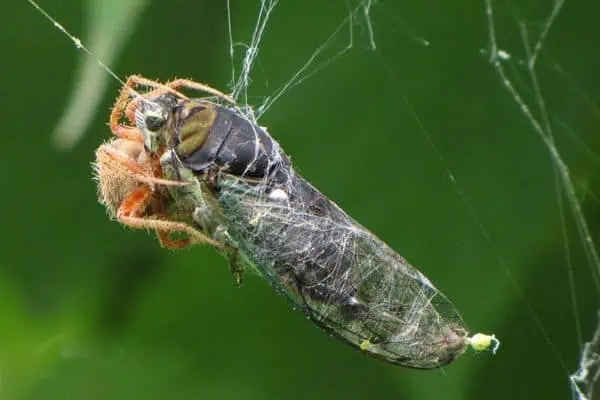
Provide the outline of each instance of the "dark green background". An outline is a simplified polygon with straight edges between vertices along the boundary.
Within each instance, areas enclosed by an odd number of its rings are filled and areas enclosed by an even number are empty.
[[[561,223],[553,165],[545,147],[500,83],[487,58],[487,26],[483,1],[383,1],[371,8],[377,50],[371,51],[362,26],[354,28],[354,48],[284,95],[261,120],[310,181],[419,268],[455,303],[471,330],[495,333],[503,342],[498,354],[468,352],[444,371],[411,371],[370,359],[327,336],[287,304],[257,277],[248,277],[242,289],[234,287],[226,262],[207,247],[172,253],[160,248],[152,234],[125,229],[109,220],[97,200],[90,164],[96,147],[111,136],[105,122],[119,85],[113,80],[90,130],[71,152],[53,149],[50,138],[74,82],[74,72],[80,52],[30,5],[23,0],[3,3],[0,30],[1,171],[2,175],[0,258],[0,398],[55,399],[564,399],[569,398],[568,373],[576,369],[580,346],[575,319],[579,318],[584,340],[592,333],[599,298],[566,201],[566,221]],[[598,173],[600,62],[598,51],[600,2],[567,2],[551,30],[537,70],[559,147],[572,173],[593,237],[598,240],[600,210]],[[175,76],[194,78],[225,90],[230,77],[226,17],[222,1],[150,1],[118,60],[111,65],[121,78],[135,72],[163,81]],[[346,1],[281,1],[271,17],[253,76],[252,101],[257,105],[290,77],[348,14]],[[534,41],[551,10],[551,1],[495,2],[500,45],[513,55],[506,66],[527,101],[532,99],[518,23],[523,22]],[[41,4],[75,35],[84,32],[89,16],[86,1],[40,0]],[[235,40],[248,42],[257,11],[257,1],[232,0]],[[345,29],[312,72],[348,42]],[[569,289],[567,258],[575,278],[575,290]],[[577,312],[572,309],[572,293],[577,297]],[[563,232],[568,235],[568,259]]]

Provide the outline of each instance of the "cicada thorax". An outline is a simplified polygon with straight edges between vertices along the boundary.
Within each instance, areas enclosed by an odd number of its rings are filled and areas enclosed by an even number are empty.
[[[174,188],[174,199],[196,206],[194,215],[201,226],[215,235],[218,229],[224,232],[229,245],[238,249],[243,262],[256,270],[271,283],[274,288],[297,304],[313,321],[339,338],[372,355],[394,363],[417,368],[433,368],[447,363],[463,352],[466,346],[466,331],[459,316],[450,303],[425,277],[379,239],[360,225],[295,172],[288,158],[266,131],[235,110],[204,100],[185,100],[172,104],[164,142],[168,150],[160,157],[164,172],[169,178],[193,182],[190,186]]]
[[[265,178],[271,175],[284,160],[277,144],[263,129],[242,116],[236,111],[208,101],[198,100],[182,100],[173,110],[173,134],[168,147],[173,148],[183,165],[200,175],[217,169],[221,172],[247,178]]]
[[[219,189],[219,175],[228,174],[262,182],[266,177],[275,176],[281,165],[290,164],[286,157],[282,157],[278,146],[263,129],[245,119],[236,111],[203,99],[177,99],[171,93],[152,100],[151,106],[142,105],[137,126],[142,128],[146,136],[157,140],[157,150],[164,175],[170,179],[194,182],[191,186],[169,188],[173,197],[186,209],[194,208],[199,224],[210,233],[221,225],[218,200],[215,196]],[[166,115],[159,132],[148,132],[148,115]]]

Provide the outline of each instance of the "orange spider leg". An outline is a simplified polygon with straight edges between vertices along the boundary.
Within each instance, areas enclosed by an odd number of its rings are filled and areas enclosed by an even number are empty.
[[[150,87],[158,90],[162,89],[166,92],[172,93],[184,99],[188,98],[176,89],[183,88],[187,88],[207,93],[227,101],[233,104],[236,104],[234,100],[228,95],[207,85],[187,79],[177,79],[165,84],[137,75],[131,75],[126,82],[126,87],[132,88],[136,85]],[[154,95],[153,91],[147,93],[151,93]]]
[[[177,89],[186,88],[207,93],[224,100],[234,105],[236,104],[235,100],[230,96],[222,92],[207,85],[187,79],[176,79],[165,84],[160,83],[138,75],[133,75],[128,78],[124,90],[131,92],[126,87],[133,88],[137,85],[149,87],[155,89],[144,94],[144,97],[152,97],[158,95],[162,91],[174,94],[184,99],[189,99]]]
[[[130,176],[134,177],[137,181],[149,184],[154,184],[170,186],[186,186],[192,184],[191,182],[184,182],[158,178],[151,174],[142,167],[133,159],[127,155],[109,146],[104,146],[98,150],[106,155],[124,169],[125,169]]]
[[[125,110],[125,114],[128,120],[133,124],[135,124],[135,112],[137,108],[140,101],[141,100],[133,100],[127,105]]]
[[[183,249],[192,245],[189,238],[174,239],[170,237],[170,233],[166,231],[156,230],[157,236],[162,247],[175,250],[179,249]]]
[[[178,222],[156,219],[152,219],[144,218],[144,221],[148,222],[151,224],[157,223],[155,229],[161,245],[168,248],[175,249],[179,249],[198,244],[208,244],[218,249],[222,249],[222,245],[213,239],[207,236],[200,231],[183,222]],[[188,238],[180,239],[174,239],[170,237],[170,233],[181,232],[186,234]]]
[[[182,88],[186,88],[208,93],[225,100],[233,105],[237,104],[234,99],[228,95],[222,92],[207,85],[187,79],[176,79],[176,80],[169,82],[166,84],[168,87],[176,90]]]
[[[134,80],[130,77],[122,88],[113,108],[109,120],[109,126],[112,132],[117,136],[122,138],[139,142],[143,142],[143,136],[134,126],[125,126],[120,124],[120,121],[123,115],[123,111],[129,100],[132,94],[131,92],[134,86]]]
[[[176,88],[168,84],[164,84],[138,75],[129,76],[125,87],[134,88],[137,86],[143,86],[148,87],[154,90],[144,93],[144,98],[148,94],[161,89],[166,92],[172,93],[173,94],[184,99],[189,99],[184,94],[176,90]],[[221,93],[215,89],[211,90]],[[128,92],[132,92],[129,89]]]
[[[140,101],[160,95],[162,93],[172,93],[180,98],[187,99],[188,97],[176,89],[186,88],[211,94],[228,102],[235,105],[235,100],[228,95],[207,85],[187,79],[179,79],[163,84],[138,75],[131,75],[127,80],[120,93],[115,103],[110,117],[109,124],[111,131],[117,136],[122,138],[139,142],[143,142],[143,136],[135,126],[131,125],[122,125],[120,122],[124,112],[127,118],[131,124],[135,124],[135,110],[138,106]],[[153,89],[140,95],[135,99],[130,102],[130,98],[135,96],[135,88],[142,85]]]
[[[150,189],[144,186],[136,189],[123,201],[117,212],[117,219],[123,224],[130,227],[138,229],[152,229],[156,230],[160,241],[165,247],[177,249],[185,247],[191,244],[202,243],[206,243],[216,247],[220,247],[219,243],[203,234],[185,223],[146,217],[143,216],[144,211],[153,199]],[[173,240],[168,235],[175,232],[182,232],[188,235],[188,239]]]

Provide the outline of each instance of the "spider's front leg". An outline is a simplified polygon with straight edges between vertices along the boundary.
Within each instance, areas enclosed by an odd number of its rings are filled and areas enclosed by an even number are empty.
[[[165,84],[137,75],[129,76],[118,97],[112,110],[109,122],[110,129],[115,135],[124,139],[140,142],[143,142],[143,134],[135,127],[135,111],[141,101],[151,101],[151,99],[165,93],[170,93],[182,99],[188,99],[179,89],[189,89],[210,94],[216,97],[220,98],[233,105],[236,104],[235,100],[230,96],[222,92],[207,85],[187,79],[177,79],[171,82]],[[135,90],[139,87],[144,87],[150,89],[141,93]],[[125,115],[130,125],[121,124],[121,120]]]
[[[182,88],[192,89],[193,90],[210,94],[218,98],[220,98],[233,105],[237,105],[236,104],[235,100],[230,96],[222,92],[207,85],[187,79],[177,79],[168,83],[165,85],[174,90],[178,91]]]
[[[138,84],[137,75],[132,75],[127,80],[115,102],[109,120],[109,126],[112,132],[117,136],[124,139],[133,141],[143,143],[143,134],[135,126],[135,106],[139,100],[131,98],[136,93],[135,88]],[[128,121],[132,125],[125,125],[121,123],[124,113]],[[143,96],[139,93],[140,98]]]

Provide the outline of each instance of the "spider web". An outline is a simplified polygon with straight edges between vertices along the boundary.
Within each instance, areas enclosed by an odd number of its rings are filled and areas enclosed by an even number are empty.
[[[583,330],[581,318],[586,321],[593,320],[593,315],[580,316],[574,271],[572,251],[567,231],[567,220],[570,215],[576,226],[576,234],[585,258],[582,262],[586,263],[597,293],[600,293],[600,260],[595,239],[590,230],[589,223],[584,211],[581,190],[578,190],[576,181],[577,177],[567,163],[567,157],[557,144],[557,133],[566,133],[576,140],[592,157],[597,159],[595,154],[567,124],[557,115],[553,114],[551,103],[546,99],[544,80],[540,76],[540,65],[545,62],[550,64],[571,84],[575,83],[552,56],[548,48],[554,28],[568,2],[564,0],[556,0],[548,9],[542,23],[530,24],[511,3],[504,3],[498,6],[497,1],[485,0],[485,4],[489,39],[489,47],[486,52],[492,67],[517,108],[528,123],[532,134],[538,137],[549,154],[555,174],[556,195],[558,203],[559,218],[563,227],[564,251],[565,256],[564,265],[567,272],[575,329],[581,351],[578,368],[568,376],[574,398],[581,400],[589,400],[594,398],[594,390],[600,374],[600,314],[596,316],[597,324],[592,334]],[[499,19],[506,23],[506,15],[502,14],[508,10],[521,39],[521,48],[516,50],[520,52],[522,58],[515,62],[511,49],[503,47],[507,36],[497,28]],[[579,93],[593,109],[597,107],[591,98],[583,90]],[[555,347],[549,335],[545,332],[545,337],[550,347]]]
[[[564,383],[569,383],[574,397],[581,400],[593,399],[594,390],[600,371],[600,319],[589,339],[585,339],[586,331],[592,316],[581,314],[574,263],[586,263],[597,293],[600,293],[600,260],[595,242],[582,206],[581,191],[577,189],[576,177],[567,163],[567,157],[557,144],[556,134],[559,130],[577,143],[586,153],[597,161],[597,157],[591,147],[562,118],[558,112],[552,112],[544,91],[544,85],[539,73],[539,64],[546,63],[553,66],[565,80],[570,77],[547,49],[549,37],[565,6],[565,0],[558,0],[538,18],[542,21],[531,25],[510,2],[503,5],[512,18],[520,40],[522,56],[516,59],[510,50],[504,48],[495,23],[497,15],[492,0],[485,0],[485,8],[487,20],[489,47],[483,52],[487,57],[502,86],[507,90],[519,111],[529,124],[531,132],[540,139],[550,158],[554,173],[558,220],[562,227],[564,267],[566,273],[573,319],[577,339],[580,345],[580,360],[576,369],[569,366],[556,343],[552,333],[528,299],[527,295],[513,276],[509,265],[500,252],[496,251],[497,262],[505,269],[509,279],[549,348],[564,371],[571,371]],[[346,23],[352,26],[352,20],[361,12],[368,18],[372,3],[361,3],[332,35],[285,84],[265,99],[252,116],[258,119],[265,112],[287,91],[353,47],[352,35],[347,46],[325,62],[315,61],[323,49],[327,48]],[[251,44],[248,48],[240,76],[237,80],[233,79],[233,91],[243,104],[248,104],[249,78],[266,22],[277,2],[262,2],[258,21]],[[485,225],[481,221],[472,202],[456,181],[452,170],[446,163],[445,159],[429,136],[426,127],[421,125],[421,130],[430,142],[432,150],[444,165],[462,200],[477,223],[485,239],[493,245],[492,239]],[[372,21],[366,19],[371,49],[376,50]],[[575,246],[570,238],[569,221],[574,222],[577,241]],[[578,94],[591,104],[592,111],[598,107],[588,94]],[[581,251],[585,260],[580,260],[573,254]],[[412,116],[421,124],[419,117],[416,113]],[[390,71],[390,75],[397,80],[396,74]],[[511,24],[502,26],[508,31]],[[382,59],[382,65],[386,68],[386,62]],[[412,110],[411,103],[405,105]],[[586,196],[596,196],[586,192]],[[413,323],[418,326],[418,319]]]
[[[489,46],[482,51],[483,58],[490,61],[489,68],[495,75],[495,83],[506,90],[512,106],[528,124],[527,130],[540,144],[549,157],[554,175],[555,192],[547,194],[557,202],[557,219],[563,235],[559,257],[569,295],[560,300],[570,304],[570,314],[580,351],[580,361],[566,359],[549,322],[532,303],[522,281],[514,277],[512,265],[500,250],[496,250],[492,263],[496,265],[494,278],[503,269],[516,293],[517,302],[527,309],[527,314],[541,334],[546,349],[560,365],[565,374],[565,385],[570,384],[574,398],[589,400],[593,398],[593,390],[600,371],[600,318],[597,327],[589,325],[597,316],[582,313],[581,285],[575,274],[583,271],[577,265],[584,262],[588,267],[587,277],[595,287],[596,294],[600,294],[599,262],[597,248],[585,207],[588,202],[598,203],[590,183],[582,178],[588,172],[574,158],[573,154],[585,153],[586,160],[593,159],[597,169],[599,158],[580,127],[575,129],[564,108],[557,107],[556,98],[547,94],[547,89],[561,85],[568,89],[568,97],[586,111],[586,117],[598,115],[596,100],[563,66],[552,52],[553,34],[570,3],[563,0],[558,0],[546,8],[530,10],[526,17],[511,3],[486,0],[480,7],[487,27]],[[373,17],[374,13],[385,15],[395,28],[401,30],[403,38],[422,48],[430,47],[429,41],[409,28],[387,8],[386,2],[361,1],[346,8],[312,53],[307,54],[294,72],[284,71],[283,79],[272,88],[263,88],[264,95],[256,96],[256,86],[264,86],[265,78],[260,76],[260,63],[264,39],[269,37],[269,27],[283,3],[272,0],[256,1],[256,19],[250,35],[239,33],[235,21],[236,5],[228,0],[224,16],[228,22],[228,47],[230,62],[230,88],[244,114],[253,121],[260,121],[286,96],[293,97],[291,90],[310,80],[355,51],[362,51],[361,57],[376,60],[381,71],[389,75],[389,88],[399,89],[398,102],[417,126],[416,131],[426,139],[433,158],[440,163],[461,203],[478,227],[479,233],[491,247],[497,247],[497,237],[489,233],[488,219],[481,218],[479,201],[473,199],[460,178],[460,170],[448,156],[434,128],[429,127],[429,120],[421,118],[424,113],[418,102],[404,94],[406,75],[392,68],[380,46],[379,32],[383,27],[383,21]],[[456,296],[443,289],[451,299]],[[483,44],[486,35],[479,38]],[[464,273],[453,270],[458,276]],[[571,147],[577,147],[577,153]]]
[[[235,29],[232,25],[230,0],[226,0],[229,41],[229,51],[231,62],[231,80],[229,84],[233,98],[240,103],[243,110],[253,122],[257,122],[260,118],[279,98],[311,76],[354,48],[354,31],[357,24],[366,29],[368,37],[368,45],[372,49],[376,49],[376,44],[370,16],[370,11],[373,4],[373,0],[362,0],[352,9],[348,9],[348,15],[342,19],[339,24],[305,61],[291,77],[269,95],[265,97],[255,110],[250,107],[251,102],[248,95],[252,82],[252,73],[260,52],[259,51],[263,37],[272,14],[278,4],[278,0],[261,0],[255,26],[249,43],[239,42],[234,39],[234,33]],[[244,50],[241,62],[237,62],[238,56],[238,50]],[[240,70],[236,70],[236,64],[241,65]]]

